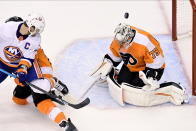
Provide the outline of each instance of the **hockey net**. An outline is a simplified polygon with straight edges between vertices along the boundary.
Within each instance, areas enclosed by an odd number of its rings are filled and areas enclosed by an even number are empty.
[[[195,69],[196,63],[196,59],[195,61],[196,55],[196,4],[195,0],[172,0],[172,38],[174,41],[189,37],[192,37],[192,84],[193,88],[192,91],[193,95],[196,95],[196,67]]]

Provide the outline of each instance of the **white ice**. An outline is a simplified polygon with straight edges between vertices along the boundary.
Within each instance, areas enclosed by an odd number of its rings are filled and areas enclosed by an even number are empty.
[[[86,79],[90,69],[97,63],[106,50],[106,48],[111,40],[115,26],[120,22],[127,22],[135,26],[146,30],[156,35],[157,39],[161,41],[161,45],[165,52],[167,67],[162,81],[168,80],[179,82],[190,91],[190,85],[183,70],[184,66],[190,79],[191,75],[191,61],[189,49],[191,44],[189,39],[172,46],[170,38],[170,27],[171,1],[164,1],[160,4],[157,0],[152,1],[137,0],[133,1],[56,1],[0,1],[0,23],[9,17],[14,15],[23,16],[28,12],[40,12],[45,16],[47,24],[43,34],[42,45],[47,55],[55,65],[56,73],[70,88],[71,92],[79,98],[89,83],[93,80],[92,78]],[[107,88],[102,88],[94,87],[87,95],[92,99],[91,105],[82,109],[78,110],[73,109],[67,106],[66,107],[60,106],[73,121],[80,131],[158,131],[185,131],[194,131],[196,127],[195,123],[196,119],[196,101],[193,96],[190,103],[182,106],[175,106],[171,104],[164,104],[160,106],[148,107],[142,107],[130,106],[121,107],[112,100],[108,93]],[[62,130],[45,116],[39,113],[33,105],[21,106],[14,104],[11,99],[13,90],[15,85],[13,79],[9,78],[0,85],[0,131],[35,131],[60,131]],[[126,21],[123,18],[123,13],[126,11],[130,12],[130,19]],[[75,67],[71,66],[76,64],[77,61],[79,65]],[[89,57],[85,54],[92,54]],[[167,11],[163,12],[164,7]],[[177,45],[179,50],[176,50],[176,46]],[[84,59],[80,56],[85,55]],[[182,57],[179,57],[179,52]],[[185,65],[180,64],[185,62]],[[76,79],[80,82],[75,82]]]

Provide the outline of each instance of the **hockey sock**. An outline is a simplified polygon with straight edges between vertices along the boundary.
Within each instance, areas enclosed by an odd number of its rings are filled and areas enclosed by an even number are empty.
[[[46,115],[48,115],[49,118],[58,124],[62,122],[64,120],[66,120],[64,113],[57,107],[56,106],[50,99],[47,99],[43,101],[39,103],[38,103],[37,107],[40,112]]]

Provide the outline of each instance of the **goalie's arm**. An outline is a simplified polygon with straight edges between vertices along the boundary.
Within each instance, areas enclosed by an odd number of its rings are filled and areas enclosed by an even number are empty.
[[[107,76],[113,67],[116,67],[121,63],[122,59],[119,54],[118,51],[118,44],[114,41],[113,41],[110,46],[110,49],[108,53],[106,54],[105,55],[101,63],[94,69],[93,70],[90,74],[90,76],[92,76],[96,77],[96,79],[104,80]]]
[[[145,64],[146,62],[146,67],[144,71],[146,75],[147,78],[151,78],[150,77],[157,80],[160,80],[164,70],[165,66],[165,62],[164,58],[163,53],[160,47],[158,47],[160,48],[156,47],[152,50],[148,50],[150,49],[146,48],[144,58]]]
[[[122,59],[120,55],[119,54],[119,48],[118,43],[114,40],[113,40],[110,46],[110,50],[109,51],[105,56],[104,58],[111,61],[114,67],[116,67],[121,63]]]

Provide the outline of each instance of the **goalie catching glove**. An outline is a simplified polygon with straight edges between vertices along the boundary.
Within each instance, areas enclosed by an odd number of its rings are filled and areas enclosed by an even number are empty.
[[[98,79],[100,79],[100,81],[106,80],[108,74],[109,74],[113,67],[113,64],[111,60],[106,57],[109,55],[105,55],[105,56],[101,64],[99,64],[99,66],[95,69],[94,70],[92,74],[91,72],[91,76],[93,76],[97,78]]]

